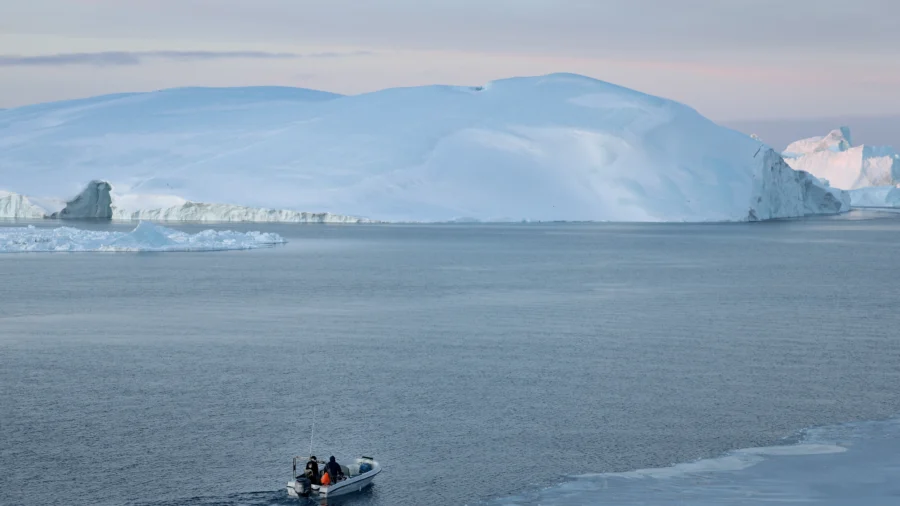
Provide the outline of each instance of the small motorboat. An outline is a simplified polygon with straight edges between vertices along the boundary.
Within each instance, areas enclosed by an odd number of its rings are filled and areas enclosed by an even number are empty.
[[[310,480],[302,473],[297,475],[297,465],[299,461],[303,466],[309,458],[305,457],[293,457],[293,479],[287,483],[287,492],[290,497],[315,497],[326,498],[360,491],[372,484],[375,476],[382,471],[379,463],[370,457],[363,456],[356,459],[354,464],[347,466],[341,465],[345,478],[325,486],[310,483]],[[320,463],[320,476],[325,466]]]

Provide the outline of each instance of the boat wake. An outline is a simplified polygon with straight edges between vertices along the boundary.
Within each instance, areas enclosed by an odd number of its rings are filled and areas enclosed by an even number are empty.
[[[286,493],[279,491],[267,491],[263,492],[254,492],[242,493],[225,496],[202,496],[181,498],[158,501],[141,501],[134,503],[138,506],[263,506],[298,505],[297,501],[288,497]]]
[[[133,504],[137,506],[366,506],[375,503],[374,491],[371,487],[350,496],[324,499],[308,498],[291,498],[284,490],[239,493],[223,496],[201,496],[171,499],[159,501],[139,501]]]

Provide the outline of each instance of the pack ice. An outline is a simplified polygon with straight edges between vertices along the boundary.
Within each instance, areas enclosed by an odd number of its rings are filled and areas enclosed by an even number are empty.
[[[0,228],[0,253],[23,252],[136,252],[147,251],[158,252],[235,250],[261,248],[286,242],[280,235],[271,233],[206,230],[195,234],[190,234],[146,222],[140,222],[132,231],[128,232],[86,230],[70,227],[47,228],[30,226]]]
[[[748,221],[846,211],[849,201],[845,192],[827,187],[805,172],[792,170],[778,153],[752,138],[717,125],[685,105],[582,76],[555,74],[495,81],[479,87],[433,86],[391,89],[353,96],[290,88],[189,88],[115,95],[23,107],[0,112],[0,186],[18,196],[3,208],[30,217],[38,206],[62,219],[83,213],[115,219],[238,221],[450,221],[464,219],[488,221]]]

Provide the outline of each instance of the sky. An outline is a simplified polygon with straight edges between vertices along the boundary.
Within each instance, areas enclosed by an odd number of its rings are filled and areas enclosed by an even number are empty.
[[[494,79],[559,72],[574,72],[686,103],[717,121],[814,118],[853,115],[900,115],[900,0],[241,0],[0,0],[0,108],[126,91],[143,91],[182,86],[287,85],[353,94],[397,86],[432,84],[478,85]]]

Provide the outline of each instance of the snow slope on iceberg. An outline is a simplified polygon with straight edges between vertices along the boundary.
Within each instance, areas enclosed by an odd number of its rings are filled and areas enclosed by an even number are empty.
[[[37,228],[33,226],[0,228],[0,252],[136,252],[207,251],[251,249],[265,247],[286,242],[279,234],[254,232],[242,233],[237,232],[208,230],[193,235],[141,221],[132,232],[96,231],[84,230],[70,227],[48,228]]]
[[[842,195],[804,174],[792,171],[780,157],[747,136],[716,125],[684,105],[581,76],[560,74],[496,81],[479,88],[437,86],[391,89],[355,96],[339,96],[306,90],[178,89],[39,105],[0,112],[0,180],[17,192],[36,196],[72,197],[91,179],[107,180],[121,199],[139,202],[148,194],[204,204],[234,206],[359,216],[388,221],[447,221],[464,217],[485,220],[688,221],[765,219],[842,211]],[[176,218],[180,212],[131,208],[118,216]]]
[[[789,165],[796,170],[804,170],[820,178],[826,179],[834,187],[850,190],[868,187],[893,185],[900,181],[900,155],[892,147],[852,146],[849,129],[844,127],[830,133],[824,137],[816,137],[795,142],[786,149],[784,155]]]

